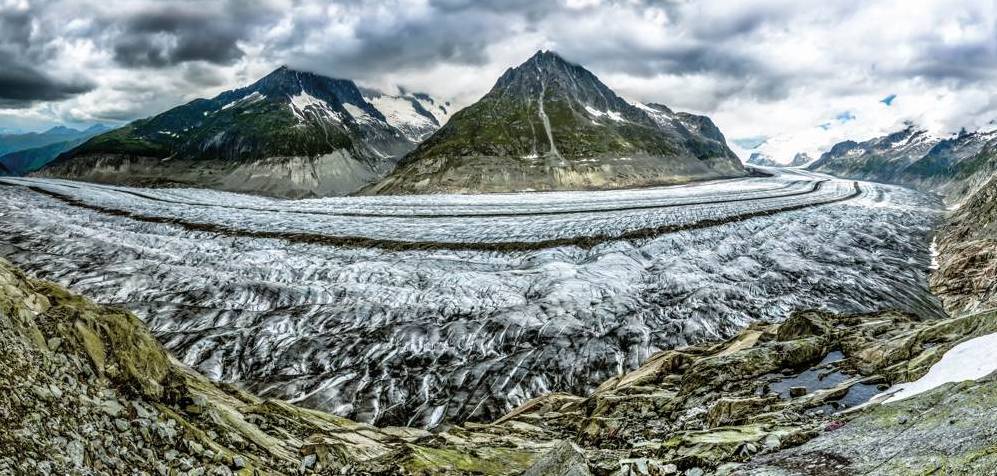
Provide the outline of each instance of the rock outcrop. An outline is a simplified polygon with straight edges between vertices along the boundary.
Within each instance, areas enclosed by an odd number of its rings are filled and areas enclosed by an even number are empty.
[[[960,315],[997,308],[997,290],[994,285],[997,275],[997,179],[993,179],[964,201],[939,230],[935,238],[937,270],[933,273],[931,279],[932,291],[939,296],[949,314]]]

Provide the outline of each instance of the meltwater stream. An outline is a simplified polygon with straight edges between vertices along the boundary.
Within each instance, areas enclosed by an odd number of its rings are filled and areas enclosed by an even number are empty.
[[[177,357],[214,379],[239,383],[256,392],[378,424],[432,427],[445,423],[495,418],[530,398],[553,390],[585,394],[607,378],[637,366],[658,350],[731,335],[754,320],[782,320],[795,309],[813,308],[852,313],[899,307],[928,317],[941,313],[927,289],[930,233],[940,216],[940,204],[931,197],[897,187],[839,180],[788,170],[775,176],[641,190],[462,196],[380,197],[285,201],[202,190],[149,190],[35,179],[3,179],[0,188],[0,255],[41,277],[54,280],[99,301],[124,306],[136,312]]]

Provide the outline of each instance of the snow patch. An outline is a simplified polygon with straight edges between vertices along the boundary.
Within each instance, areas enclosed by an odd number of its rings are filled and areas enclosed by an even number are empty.
[[[294,107],[303,112],[307,107],[328,107],[328,104],[324,101],[317,98],[302,90],[298,95],[292,96],[290,97],[291,103]]]
[[[291,102],[290,107],[292,111],[299,120],[299,121],[304,122],[306,118],[305,113],[306,108],[312,108],[317,113],[336,122],[341,122],[341,119],[337,113],[331,109],[326,101],[317,98],[302,90],[299,94],[289,97]]]
[[[223,106],[220,110],[225,110],[230,108],[240,103],[244,102],[248,104],[264,100],[266,96],[257,91],[250,94],[239,99],[233,101]]]
[[[415,142],[419,142],[435,131],[437,127],[433,120],[419,113],[412,104],[411,100],[403,97],[381,95],[373,98],[366,98],[386,119],[388,124],[402,131],[406,138]]]
[[[586,111],[590,114],[596,117],[601,117],[605,116],[614,121],[619,122],[626,122],[621,113],[614,111],[605,111],[607,112],[600,111],[590,106],[585,106]]]
[[[346,110],[348,114],[354,118],[357,122],[366,123],[374,123],[378,122],[378,120],[359,107],[355,105],[348,103],[344,103],[343,106]]]
[[[997,370],[997,333],[975,338],[957,345],[945,353],[941,360],[931,367],[927,374],[913,382],[898,384],[872,399],[872,401],[880,401],[886,404],[906,399],[929,391],[947,383],[981,379]]]
[[[940,254],[937,247],[937,242],[935,238],[933,238],[929,248],[929,252],[931,257],[931,263],[929,267],[932,271],[939,269],[939,265],[938,258]]]

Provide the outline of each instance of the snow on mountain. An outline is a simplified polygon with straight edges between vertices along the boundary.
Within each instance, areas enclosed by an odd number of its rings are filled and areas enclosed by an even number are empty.
[[[365,99],[377,109],[385,118],[387,123],[399,130],[412,142],[420,142],[430,135],[446,123],[453,111],[448,101],[440,101],[422,93],[408,93],[402,90],[398,95],[393,95],[369,88],[362,90]]]

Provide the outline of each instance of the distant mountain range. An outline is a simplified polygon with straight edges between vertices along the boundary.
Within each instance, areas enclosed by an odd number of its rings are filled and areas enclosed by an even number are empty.
[[[83,130],[78,130],[59,125],[42,132],[0,134],[0,156],[12,152],[45,146],[51,144],[73,140],[83,137],[90,137],[110,129],[106,126],[98,124]]]
[[[769,155],[762,152],[753,152],[746,162],[749,165],[772,167],[797,167],[805,165],[813,160],[811,158],[807,153],[797,153],[789,163],[782,163],[775,160]]]
[[[450,114],[449,104],[422,94],[392,94],[360,89],[353,81],[331,78],[281,67],[249,86],[223,93],[211,99],[199,99],[92,139],[58,157],[41,175],[136,185],[194,186],[293,197],[348,194],[382,177],[395,167],[395,161],[443,123]]]
[[[780,167],[784,166],[784,164],[777,162],[770,156],[764,153],[760,152],[753,152],[749,157],[745,164],[751,165],[769,167]]]
[[[745,171],[716,126],[706,117],[674,112],[662,105],[633,104],[622,99],[583,67],[567,62],[555,53],[541,51],[518,67],[507,70],[483,98],[455,114],[448,123],[402,160],[398,168],[384,180],[364,191],[370,193],[501,192],[509,191],[614,188],[678,183],[701,179],[744,175]]]
[[[968,195],[985,183],[997,168],[997,131],[961,132],[945,138],[936,137],[912,124],[907,124],[903,130],[862,142],[846,141],[838,143],[807,168],[811,170],[849,178],[899,184],[926,191],[934,191],[955,200]]]
[[[60,154],[81,144],[90,138],[110,130],[110,128],[102,124],[96,124],[84,130],[77,130],[60,126],[53,128],[41,133],[35,133],[11,135],[0,135],[0,142],[7,152],[0,155],[0,164],[8,175],[22,175],[37,171],[52,161]]]

